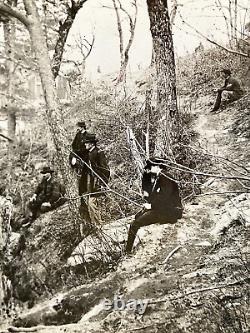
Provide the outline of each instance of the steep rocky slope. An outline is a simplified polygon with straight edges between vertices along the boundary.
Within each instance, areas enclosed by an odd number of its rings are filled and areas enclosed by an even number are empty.
[[[87,332],[174,332],[248,332],[250,320],[249,303],[249,238],[250,216],[250,193],[239,193],[249,191],[249,182],[243,180],[249,178],[250,161],[249,140],[249,95],[216,114],[209,114],[211,96],[199,98],[192,112],[196,114],[196,129],[200,135],[199,141],[201,150],[206,153],[218,156],[213,158],[215,162],[210,176],[202,188],[202,192],[192,203],[186,204],[184,217],[175,225],[157,225],[147,227],[141,242],[131,256],[121,258],[115,270],[88,281],[81,286],[67,291],[67,285],[64,293],[38,304],[31,309],[20,314],[13,324],[20,327],[32,327],[31,331],[44,332]],[[114,307],[105,311],[103,300],[116,301],[119,295],[121,307],[123,301],[128,306],[122,311],[115,311]],[[134,303],[128,300],[141,300],[146,303],[135,308]],[[236,173],[241,175],[241,180],[232,179]],[[217,178],[217,174],[227,176],[231,179]],[[5,323],[2,327],[6,330],[11,328]]]

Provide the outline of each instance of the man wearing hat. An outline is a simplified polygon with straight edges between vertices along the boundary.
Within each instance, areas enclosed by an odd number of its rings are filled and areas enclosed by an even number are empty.
[[[110,175],[110,170],[104,152],[100,150],[97,146],[97,140],[95,135],[87,132],[85,139],[85,145],[88,155],[86,166],[83,170],[79,182],[79,195],[87,194],[91,194],[89,197],[94,200],[88,200],[88,205],[94,207],[95,205],[95,198],[100,195],[102,188],[108,183]],[[84,210],[86,200],[82,199],[81,201],[82,205],[82,210]],[[93,212],[96,209],[92,209]],[[94,219],[98,220],[99,218]],[[91,208],[90,211],[91,214]]]
[[[54,209],[62,205],[66,200],[64,197],[65,193],[65,189],[63,185],[58,182],[54,177],[54,171],[49,167],[44,167],[40,172],[43,176],[42,180],[37,187],[35,193],[30,199],[28,206],[32,214],[31,217],[31,221],[35,220],[40,214]]]
[[[222,72],[225,79],[225,82],[223,87],[217,90],[217,98],[214,106],[212,111],[210,112],[214,112],[216,111],[220,108],[223,90],[229,92],[229,95],[228,102],[232,102],[237,100],[243,96],[244,94],[243,90],[242,90],[239,82],[235,79],[231,77],[231,73],[232,74],[230,69],[223,69]]]
[[[166,172],[166,167],[164,164],[165,160],[158,158],[152,158],[147,160],[142,179],[143,198],[147,201],[144,205],[144,208],[135,216],[135,220],[130,225],[125,253],[131,253],[136,235],[140,227],[158,223],[163,224],[175,224],[182,216],[183,209],[177,182]]]
[[[82,160],[86,162],[87,162],[88,151],[87,150],[85,146],[85,140],[87,133],[86,127],[86,123],[83,121],[79,121],[77,124],[78,129],[74,139],[72,143],[72,151],[69,156],[69,161],[72,168],[76,170],[80,175],[82,168],[84,168],[84,163],[82,163]]]

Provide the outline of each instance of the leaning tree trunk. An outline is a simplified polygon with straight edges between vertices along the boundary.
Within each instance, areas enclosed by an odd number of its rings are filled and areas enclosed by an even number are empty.
[[[38,64],[46,106],[46,112],[47,120],[56,151],[56,162],[62,175],[68,196],[70,198],[77,196],[76,189],[76,180],[69,168],[68,162],[69,146],[66,133],[63,127],[63,121],[62,114],[57,97],[54,75],[53,74],[45,37],[35,3],[33,0],[24,0],[25,8],[27,14],[31,21],[28,27],[32,44]],[[66,252],[70,252],[71,247],[73,251],[73,247],[78,244],[81,238],[79,225],[80,219],[78,212],[78,200],[70,200],[69,203],[70,211],[70,215],[74,220],[76,229],[75,240],[72,239],[72,243],[67,245],[69,249],[64,248]]]
[[[80,200],[73,197],[77,197],[76,188],[76,180],[69,168],[68,162],[69,144],[66,138],[66,133],[63,127],[63,122],[62,113],[57,98],[55,82],[45,36],[37,9],[35,0],[23,0],[26,15],[1,1],[0,2],[0,12],[3,17],[13,17],[17,19],[25,25],[29,32],[33,50],[35,54],[39,71],[44,95],[45,99],[47,120],[55,147],[57,160],[56,161],[63,178],[69,198],[75,198],[69,201],[69,206],[71,211],[65,224],[69,227],[69,234],[72,234],[73,229],[75,237],[70,244],[65,244],[65,252],[68,252],[75,247],[75,244],[78,244],[82,237],[80,231],[88,230],[91,226],[86,223],[86,221],[82,221],[83,227],[80,229],[80,217],[78,213],[78,204]],[[81,0],[77,3],[80,10],[82,5],[86,0]]]
[[[163,155],[167,155],[171,154],[171,134],[172,120],[177,112],[176,84],[175,61],[171,28],[170,19],[168,9],[167,0],[147,0],[148,10],[150,21],[150,28],[152,36],[157,78],[157,103],[156,112],[158,120],[158,140],[156,150],[157,153]]]

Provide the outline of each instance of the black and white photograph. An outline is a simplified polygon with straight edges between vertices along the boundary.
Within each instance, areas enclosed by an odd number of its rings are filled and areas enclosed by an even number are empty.
[[[142,333],[250,333],[250,19],[250,0],[0,0],[0,333]]]

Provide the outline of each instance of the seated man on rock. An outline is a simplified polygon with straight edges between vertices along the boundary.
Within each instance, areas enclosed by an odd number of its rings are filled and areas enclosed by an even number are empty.
[[[54,171],[49,167],[44,167],[40,173],[44,175],[42,180],[37,187],[34,195],[30,198],[28,206],[32,214],[30,220],[33,221],[42,213],[55,209],[65,203],[66,199],[64,197],[65,193],[65,189],[63,185],[58,182],[54,177]]]
[[[241,98],[244,94],[239,82],[234,78],[231,75],[231,70],[227,69],[223,69],[222,72],[224,76],[225,79],[224,86],[217,90],[217,96],[215,104],[212,111],[210,112],[214,112],[216,111],[220,108],[222,97],[222,92],[227,91],[229,95],[227,102],[232,102],[237,100]]]
[[[144,204],[144,208],[140,212],[136,214],[135,219],[130,226],[125,252],[131,253],[136,235],[140,227],[158,223],[161,224],[175,224],[182,216],[183,209],[177,182],[166,172],[166,167],[164,164],[164,160],[159,158],[152,158],[147,160],[142,179],[142,187],[144,198],[148,202]]]

